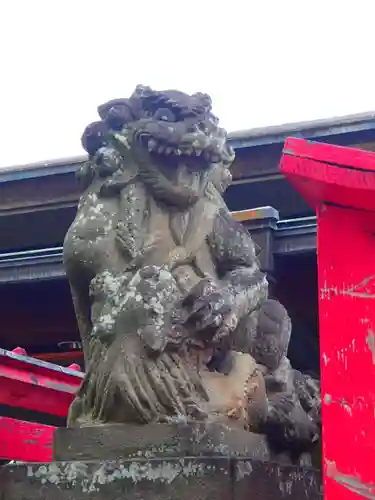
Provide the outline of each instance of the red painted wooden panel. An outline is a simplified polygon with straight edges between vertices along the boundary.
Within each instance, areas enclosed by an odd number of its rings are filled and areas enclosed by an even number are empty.
[[[17,420],[5,417],[0,417],[0,459],[36,462],[52,462],[54,427],[45,425]]]
[[[28,357],[25,350],[20,347],[11,352],[0,349],[0,404],[50,414],[57,416],[66,417],[74,395],[82,380],[84,374],[77,371],[79,365],[71,365],[68,369]],[[37,423],[27,422],[5,417],[0,417],[0,459],[26,461],[50,462],[52,458],[52,448],[54,427]]]
[[[45,362],[0,349],[0,404],[41,412],[63,417],[67,415],[68,409],[81,382],[84,375],[80,372],[67,369]]]
[[[323,371],[323,384],[324,440],[327,482],[335,481],[351,491],[356,491],[366,498],[375,498],[375,420],[374,416],[375,404],[375,258],[375,214],[367,214],[353,210],[346,210],[344,215],[342,208],[331,207],[319,212],[319,226],[318,237],[320,270],[319,275],[320,302],[319,306]],[[336,499],[352,498],[356,496],[343,492]],[[336,491],[336,486],[331,484],[328,491]],[[337,495],[343,489],[337,487]],[[368,222],[367,231],[363,225]]]
[[[361,169],[348,167],[343,160],[343,152],[348,150],[352,153],[351,148],[346,148],[324,144],[316,144],[290,138],[286,143],[281,164],[281,169],[292,183],[304,196],[307,201],[314,207],[324,202],[366,210],[375,210],[374,198],[375,182],[375,154],[357,150],[353,158],[358,164],[358,158],[363,156],[363,164]],[[322,159],[326,153],[330,160],[334,158],[338,161],[340,159],[341,163],[325,163]],[[298,156],[302,149],[305,157]],[[339,155],[333,153],[336,149],[340,151]],[[318,154],[320,146],[323,151]],[[373,159],[370,162],[369,156]]]
[[[322,162],[327,165],[339,165],[353,169],[375,171],[375,156],[373,152],[366,151],[352,147],[345,147],[293,138],[288,138],[285,143],[283,150],[283,156],[290,155],[303,159],[310,159]],[[285,167],[289,170],[289,166]],[[345,181],[345,177],[341,180]],[[283,163],[286,158],[283,158]]]
[[[281,164],[281,170],[295,186],[317,209],[318,225],[318,261],[320,338],[323,414],[323,447],[326,500],[354,500],[358,498],[375,498],[375,371],[375,154],[293,139],[287,141]]]

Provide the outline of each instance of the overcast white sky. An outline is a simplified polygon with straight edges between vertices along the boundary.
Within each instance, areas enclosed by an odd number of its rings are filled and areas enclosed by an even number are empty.
[[[0,8],[1,27],[0,32],[1,67],[0,78],[0,166],[8,166],[81,154],[80,137],[85,125],[96,119],[96,106],[106,100],[117,97],[127,97],[138,82],[158,89],[177,88],[188,92],[203,91],[212,94],[216,114],[230,131],[297,121],[315,119],[366,111],[375,110],[375,0],[222,0],[159,1],[143,0],[8,0],[2,0]]]

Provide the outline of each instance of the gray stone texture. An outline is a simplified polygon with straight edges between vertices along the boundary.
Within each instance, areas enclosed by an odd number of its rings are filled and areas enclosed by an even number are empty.
[[[188,457],[186,458],[144,459],[134,460],[57,462],[50,464],[36,464],[5,466],[0,471],[0,494],[2,500],[141,500],[304,500],[317,500],[322,498],[320,473],[314,470],[261,462],[245,459],[233,459],[214,457],[202,458]]]
[[[114,460],[121,458],[131,459],[138,458],[160,458],[192,456],[197,457],[222,456],[228,457],[243,456],[264,461],[271,459],[267,442],[265,436],[248,432],[242,429],[214,423],[195,423],[187,424],[149,424],[144,426],[128,425],[106,425],[76,428],[60,428],[56,430],[54,444],[54,460],[59,461],[68,461],[77,460],[84,461],[97,459]]]

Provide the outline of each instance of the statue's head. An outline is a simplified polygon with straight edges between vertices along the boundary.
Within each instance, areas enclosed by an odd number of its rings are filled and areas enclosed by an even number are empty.
[[[206,94],[198,93],[191,95],[175,90],[155,91],[148,87],[138,85],[129,99],[114,99],[98,107],[98,112],[101,120],[93,123],[86,127],[82,140],[83,146],[93,160],[104,147],[114,144],[113,138],[121,136],[131,143],[135,139],[155,162],[174,165],[184,162],[191,164],[203,171],[216,164],[228,169],[234,158],[234,151],[228,143],[226,131],[219,126],[217,117],[212,113],[212,104],[210,96]]]

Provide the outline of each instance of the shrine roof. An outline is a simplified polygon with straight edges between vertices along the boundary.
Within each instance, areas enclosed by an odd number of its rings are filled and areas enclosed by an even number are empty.
[[[230,133],[230,142],[235,149],[278,143],[283,143],[287,137],[306,138],[311,139],[351,133],[356,132],[362,132],[370,130],[375,130],[375,111],[368,112],[318,120],[284,124],[280,125],[256,128],[234,132]]]
[[[359,134],[363,138],[363,142],[370,140],[375,140],[375,111],[354,114],[341,117],[271,126],[255,128],[229,133],[229,141],[235,150],[274,144],[282,144],[288,136],[300,138],[319,139],[329,142],[329,137]],[[44,161],[22,165],[17,165],[6,167],[0,170],[0,183],[41,177],[64,173],[75,172],[86,159],[85,155]],[[341,141],[345,144],[345,140]]]

